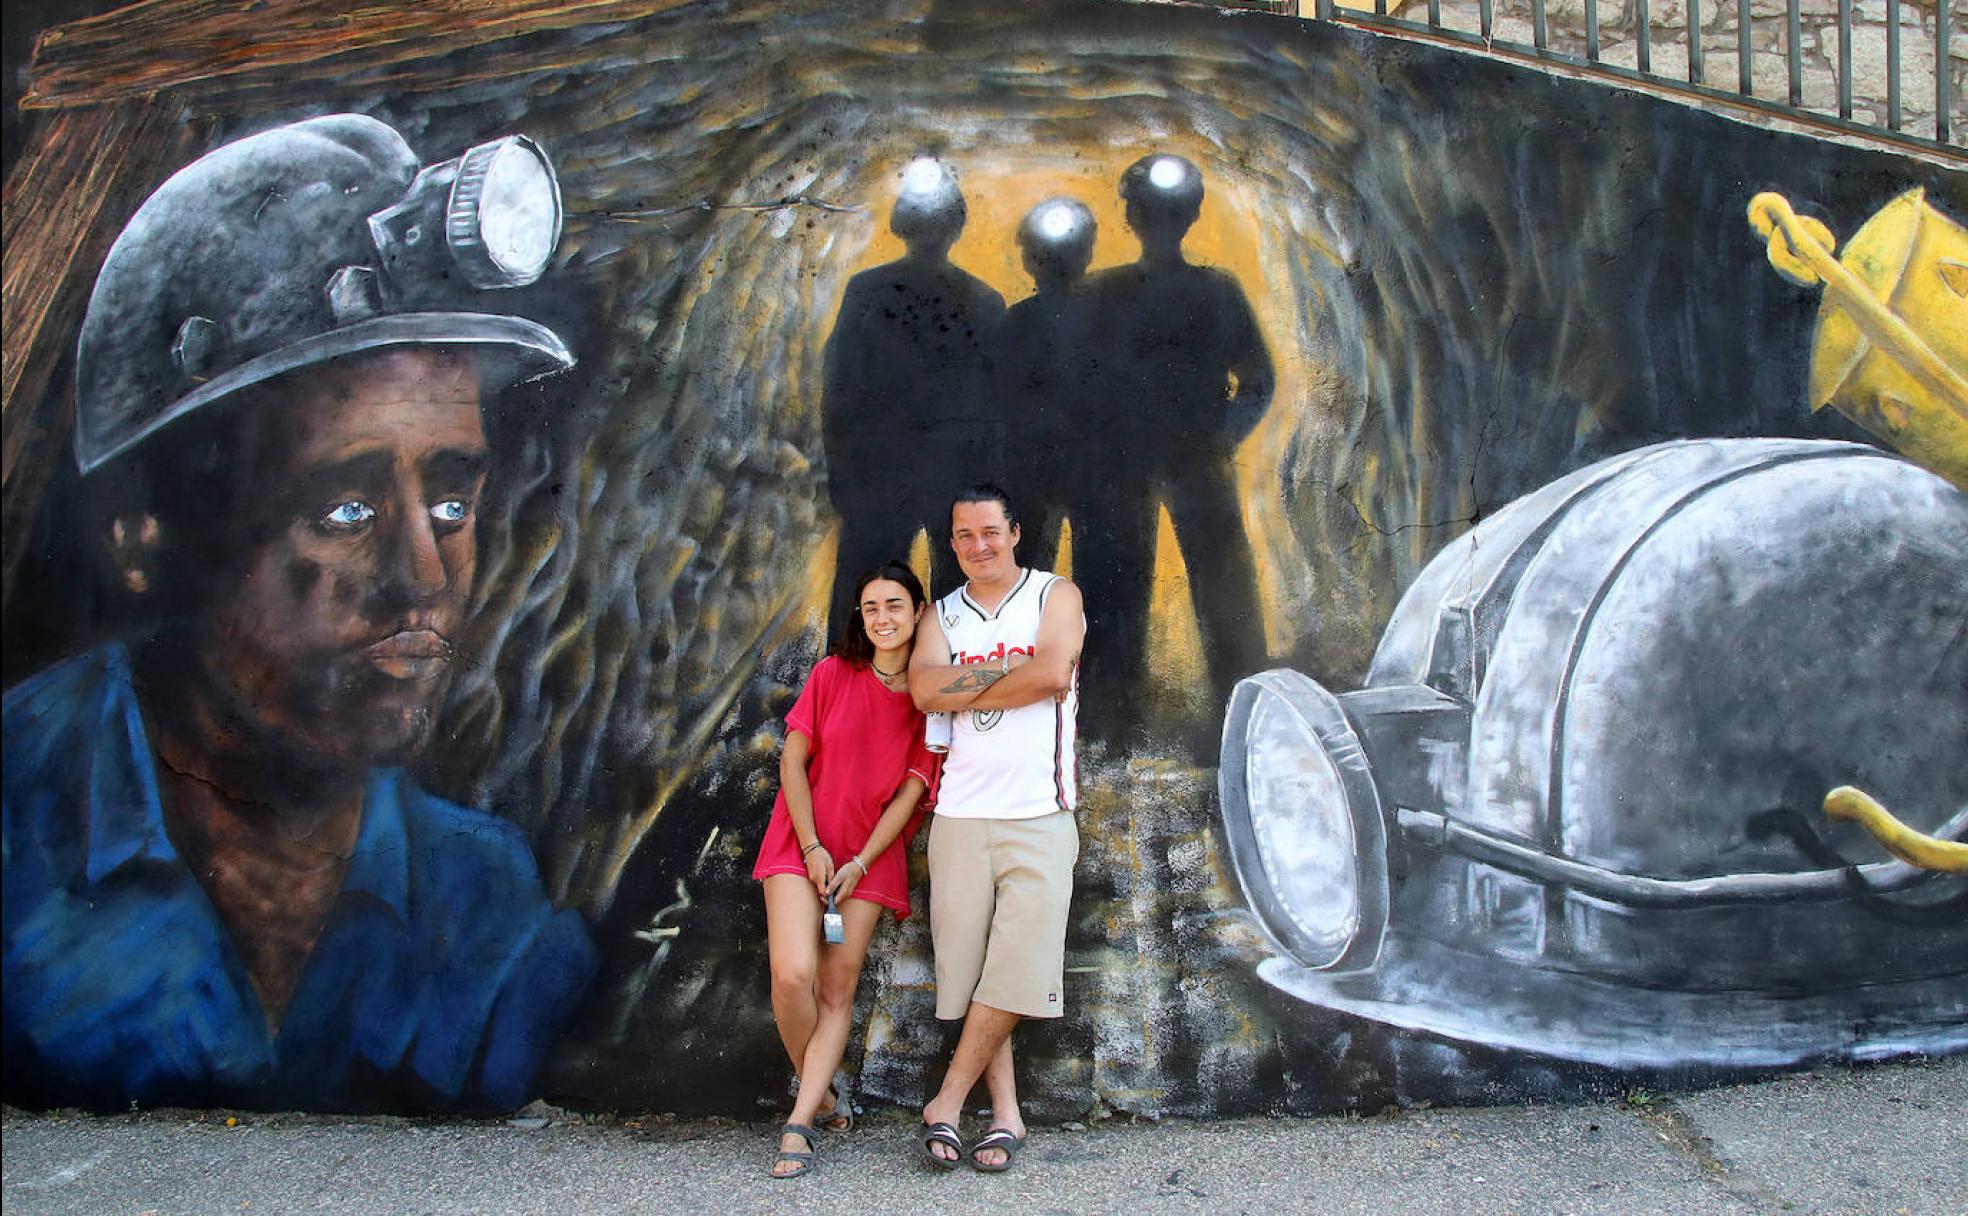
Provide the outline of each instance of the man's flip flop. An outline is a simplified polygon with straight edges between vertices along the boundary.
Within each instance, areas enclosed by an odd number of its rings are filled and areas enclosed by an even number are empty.
[[[1025,1142],[1024,1137],[1015,1135],[1008,1128],[993,1128],[970,1147],[968,1155],[972,1167],[981,1172],[993,1173],[1008,1171]],[[979,1160],[977,1154],[981,1151],[995,1148],[1002,1151],[1006,1158],[998,1164],[990,1164]]]
[[[948,1122],[921,1125],[917,1142],[917,1151],[920,1158],[934,1168],[946,1171],[956,1169],[964,1161],[964,1148],[956,1127]],[[952,1154],[948,1159],[933,1153],[932,1145],[941,1143],[951,1150]]]
[[[781,1136],[797,1135],[803,1138],[808,1146],[808,1151],[799,1152],[780,1150],[777,1154],[770,1172],[771,1177],[779,1179],[797,1178],[809,1173],[813,1169],[815,1157],[814,1147],[819,1140],[819,1133],[811,1126],[788,1122],[781,1127]],[[798,1167],[786,1173],[778,1173],[778,1165],[785,1162],[792,1162]]]

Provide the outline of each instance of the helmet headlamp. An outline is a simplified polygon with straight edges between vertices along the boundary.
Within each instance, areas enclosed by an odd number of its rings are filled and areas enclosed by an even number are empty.
[[[550,162],[538,146],[524,136],[511,136],[472,148],[462,158],[447,206],[445,236],[454,258],[474,287],[487,288],[525,285],[537,280],[546,268],[560,236],[562,220],[560,194]]]
[[[370,217],[370,228],[392,288],[401,298],[420,298],[438,286],[455,269],[473,289],[522,287],[537,280],[547,267],[561,234],[562,210],[559,189],[550,161],[534,141],[516,134],[476,146],[462,156],[422,170],[402,201]]]
[[[1205,193],[1201,171],[1184,157],[1169,153],[1153,153],[1134,162],[1122,175],[1120,192],[1124,200],[1134,205],[1178,214],[1199,207]]]
[[[1046,238],[1053,241],[1062,241],[1074,235],[1082,225],[1081,215],[1074,207],[1065,203],[1054,203],[1046,207],[1039,217],[1039,232]]]
[[[900,192],[890,216],[890,229],[906,242],[924,240],[948,242],[954,240],[964,225],[967,209],[954,175],[948,167],[933,157],[923,156],[911,161],[903,170]]]
[[[1225,833],[1240,884],[1262,927],[1286,954],[1308,969],[1351,969],[1371,965],[1378,955],[1389,913],[1385,829],[1378,793],[1362,745],[1337,698],[1310,678],[1280,669],[1246,679],[1235,687],[1225,722],[1219,786]]]
[[[1187,176],[1187,167],[1180,159],[1170,156],[1163,156],[1155,159],[1149,168],[1148,175],[1151,184],[1160,190],[1172,190],[1183,184]]]
[[[902,188],[904,195],[931,196],[940,194],[954,187],[954,182],[948,170],[938,161],[931,157],[919,157],[911,162],[904,170]]]
[[[1095,218],[1090,210],[1076,199],[1061,196],[1046,199],[1033,208],[1021,223],[1018,237],[1020,244],[1029,249],[1065,249],[1081,246],[1090,254],[1096,225]]]
[[[149,197],[115,242],[97,278],[78,342],[75,456],[84,473],[100,467],[180,417],[275,377],[362,352],[406,345],[460,346],[481,353],[482,386],[488,392],[569,367],[574,356],[551,329],[486,301],[482,289],[521,287],[538,279],[550,263],[561,230],[562,210],[555,174],[543,150],[529,138],[509,136],[481,144],[457,159],[425,168],[398,132],[372,117],[340,113],[276,127],[216,148],[172,176]]]

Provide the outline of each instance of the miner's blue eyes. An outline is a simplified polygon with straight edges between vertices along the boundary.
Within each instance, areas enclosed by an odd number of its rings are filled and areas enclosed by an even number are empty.
[[[372,521],[377,513],[374,507],[360,500],[348,500],[337,505],[328,511],[322,518],[322,522],[331,529],[342,530],[358,528]]]

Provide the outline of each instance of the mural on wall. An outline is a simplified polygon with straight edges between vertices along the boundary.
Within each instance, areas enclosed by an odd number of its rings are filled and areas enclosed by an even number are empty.
[[[1968,802],[1961,802],[1959,753],[1968,710],[1968,498],[1959,491],[1968,433],[1968,233],[1911,191],[1881,210],[1834,261],[1831,232],[1770,193],[1748,207],[1777,270],[1796,284],[1832,283],[1814,343],[1811,406],[1839,409],[1957,484],[1862,445],[1770,440],[1690,441],[1637,450],[1575,472],[1508,506],[1442,550],[1401,599],[1362,690],[1336,696],[1304,674],[1276,670],[1243,683],[1229,704],[1220,784],[1227,839],[1244,891],[1281,952],[1258,969],[1270,983],[1311,1004],[1466,1040],[1609,1065],[1781,1065],[1840,1053],[1862,1057],[1968,1048],[1968,1005],[1957,962],[1968,950],[1968,892],[1937,878],[1968,873]],[[1822,789],[1825,814],[1861,825],[1893,859],[1859,864],[1868,842],[1859,828],[1823,834],[1784,802]],[[1902,822],[1850,781],[1888,790],[1933,832]],[[1860,691],[1885,684],[1890,706]]]
[[[1816,393],[1813,294],[1774,274],[1742,223],[1751,194],[1775,190],[1829,236],[1921,187],[1923,216],[1968,216],[1968,181],[1933,164],[1758,129],[1590,84],[1292,20],[1103,3],[841,5],[612,3],[584,13],[510,0],[496,24],[431,5],[376,11],[384,32],[296,5],[241,54],[220,4],[169,0],[69,26],[37,55],[28,148],[10,179],[9,225],[66,235],[9,244],[8,283],[46,283],[47,307],[7,318],[5,1060],[9,1100],[400,1108],[507,1106],[531,1095],[618,1108],[743,1111],[784,1093],[751,860],[771,807],[781,723],[857,566],[905,555],[943,591],[955,580],[940,525],[957,484],[995,477],[1025,509],[1023,560],[1071,574],[1088,598],[1079,873],[1067,955],[1072,1015],[1021,1040],[1035,1112],[1235,1113],[1564,1094],[1633,1077],[1699,1078],[1813,1058],[1955,1048],[1968,1003],[1962,876],[1884,859],[1870,835],[1815,813],[1827,790],[1853,785],[1944,847],[1968,798],[1958,733],[1967,683],[1958,433]],[[919,1102],[940,1056],[922,915],[877,936],[847,1066],[864,1098]],[[1945,309],[1909,304],[1854,270],[1930,336]],[[882,462],[862,440],[901,435],[912,458]]]
[[[1363,689],[1336,697],[1310,677],[1280,670],[1247,681],[1230,704],[1222,782],[1227,835],[1244,887],[1285,953],[1259,967],[1265,980],[1309,1003],[1461,1039],[1614,1066],[1776,1065],[1830,1055],[1959,1050],[1968,1045],[1968,1005],[1958,964],[1968,946],[1961,881],[1884,854],[1858,827],[1829,832],[1793,812],[1847,781],[1882,790],[1945,840],[1968,831],[1957,756],[1968,697],[1958,606],[1968,601],[1968,496],[1876,449],[1818,441],[1732,440],[1662,444],[1587,467],[1493,515],[1438,554],[1397,608]],[[1861,691],[1890,688],[1891,713]]]
[[[130,633],[14,686],[5,697],[5,1067],[29,1091],[94,1102],[371,1104],[380,1090],[402,1103],[514,1105],[526,1099],[540,1055],[594,971],[594,952],[580,918],[547,903],[531,853],[508,824],[428,794],[402,772],[428,742],[475,582],[477,508],[491,457],[481,405],[509,383],[566,369],[575,359],[552,330],[474,299],[472,290],[525,285],[544,270],[559,232],[559,201],[548,161],[523,137],[483,143],[456,160],[425,168],[390,126],[343,114],[285,126],[228,145],[175,174],[139,210],[107,256],[78,343],[74,451],[95,511],[90,523],[133,610]]]
[[[1091,735],[1124,744],[1139,676],[1147,662],[1159,512],[1167,510],[1189,586],[1210,693],[1220,704],[1238,674],[1262,665],[1257,578],[1236,489],[1235,450],[1260,422],[1273,392],[1273,368],[1249,302],[1234,276],[1187,260],[1182,242],[1199,217],[1206,187],[1196,165],[1175,154],[1137,159],[1119,178],[1127,229],[1140,244],[1139,259],[1086,277],[1099,224],[1088,206],[1067,196],[1042,199],[1017,225],[1017,243],[1032,292],[1007,311],[998,291],[948,261],[968,210],[952,170],[927,156],[907,165],[887,226],[909,249],[903,258],[858,274],[848,283],[828,346],[824,406],[830,494],[842,521],[832,621],[843,621],[854,573],[911,550],[918,530],[926,537],[930,585],[944,591],[960,578],[945,538],[949,503],[957,489],[981,480],[1018,487],[1027,562],[1043,570],[1058,564],[1060,532],[1070,528],[1070,569],[1092,604],[1084,674],[1111,695],[1084,711]],[[900,470],[874,453],[894,434],[910,434],[918,457]]]

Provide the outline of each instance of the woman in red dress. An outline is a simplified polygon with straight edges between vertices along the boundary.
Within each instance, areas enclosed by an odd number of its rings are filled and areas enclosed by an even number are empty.
[[[795,1107],[784,1128],[772,1176],[795,1177],[810,1171],[819,1128],[845,1132],[853,1117],[830,1084],[849,1037],[855,992],[870,939],[884,908],[908,916],[906,840],[935,783],[939,763],[924,745],[924,719],[908,693],[907,672],[914,636],[927,599],[919,580],[905,565],[891,562],[861,575],[854,596],[854,618],[831,653],[816,666],[786,719],[787,731],[780,764],[781,788],[753,871],[765,890],[774,1018],[800,1081]],[[840,944],[822,943],[822,919],[829,895],[837,899],[846,937]]]

